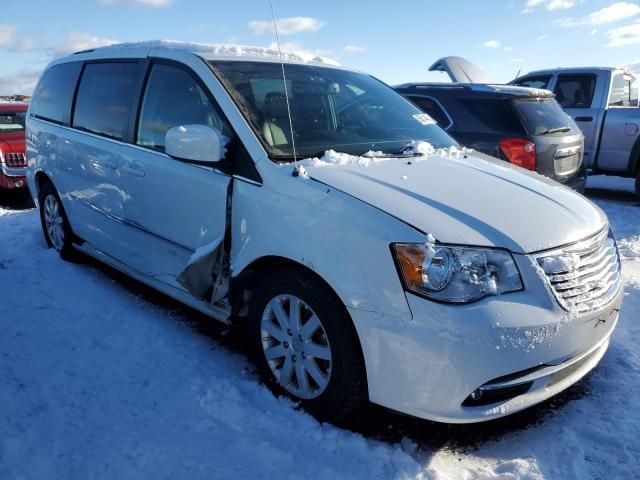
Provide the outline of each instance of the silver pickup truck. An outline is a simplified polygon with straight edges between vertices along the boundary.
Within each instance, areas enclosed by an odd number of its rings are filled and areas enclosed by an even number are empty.
[[[596,173],[632,177],[636,177],[636,192],[640,197],[640,108],[638,108],[638,85],[634,76],[625,70],[610,68],[560,68],[532,72],[511,82],[514,85],[546,89],[553,91],[557,100],[580,127],[585,135],[584,158],[587,168]]]

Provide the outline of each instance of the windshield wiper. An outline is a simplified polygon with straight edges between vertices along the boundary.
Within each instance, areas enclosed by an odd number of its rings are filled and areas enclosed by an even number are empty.
[[[563,126],[565,127],[560,127],[556,128],[548,129],[542,132],[541,135],[545,135],[549,134],[566,132],[571,131],[571,128],[567,126]]]
[[[410,158],[420,156],[421,154],[416,152],[410,153],[401,152],[395,153],[380,152],[375,154],[367,155],[363,155],[369,158]]]

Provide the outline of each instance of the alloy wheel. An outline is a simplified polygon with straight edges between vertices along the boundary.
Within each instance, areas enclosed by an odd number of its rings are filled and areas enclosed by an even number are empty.
[[[64,246],[65,234],[63,224],[64,220],[61,211],[60,205],[54,195],[49,194],[45,197],[44,204],[44,222],[48,237],[52,245],[57,251],[61,251]]]
[[[272,372],[280,386],[295,396],[306,400],[315,398],[322,394],[329,383],[331,374],[332,358],[331,350],[326,332],[318,316],[304,301],[293,295],[287,294],[275,297],[266,304],[261,320],[261,332],[263,353]]]

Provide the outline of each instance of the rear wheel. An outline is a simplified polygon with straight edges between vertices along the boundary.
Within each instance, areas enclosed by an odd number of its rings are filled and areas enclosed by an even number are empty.
[[[269,273],[261,281],[262,289],[252,298],[249,314],[248,331],[251,353],[265,382],[277,394],[283,393],[300,402],[303,407],[322,421],[336,421],[349,414],[366,399],[366,385],[364,365],[356,333],[346,310],[333,293],[323,282],[296,268]]]
[[[73,234],[61,201],[59,196],[52,184],[47,181],[42,186],[39,195],[40,215],[43,232],[48,246],[58,251],[61,257],[65,259],[70,259],[74,252],[72,244]]]

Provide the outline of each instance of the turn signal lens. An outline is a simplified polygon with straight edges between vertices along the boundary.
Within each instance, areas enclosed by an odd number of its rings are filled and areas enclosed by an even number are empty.
[[[426,255],[426,251],[422,245],[410,244],[400,244],[396,246],[396,251],[400,265],[402,269],[404,278],[409,288],[415,288],[423,286],[422,266]]]

